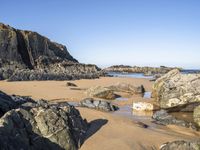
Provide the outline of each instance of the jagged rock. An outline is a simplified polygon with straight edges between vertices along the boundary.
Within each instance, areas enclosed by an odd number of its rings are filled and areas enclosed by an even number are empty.
[[[181,126],[183,127],[190,128],[197,130],[196,125],[193,124],[193,123],[182,120],[180,120],[175,117],[171,115],[165,110],[158,110],[160,111],[156,111],[153,115],[152,118],[154,119],[157,124],[166,125],[171,125],[169,124]]]
[[[115,99],[116,96],[115,95],[113,91],[114,90],[109,89],[109,88],[98,86],[94,86],[96,87],[92,87],[88,89],[87,89],[85,93],[90,97],[93,97],[107,99]]]
[[[67,87],[71,86],[69,87],[77,87],[77,85],[71,82],[67,82],[66,85]]]
[[[137,87],[130,84],[124,83],[118,83],[115,85],[109,86],[108,88],[114,91],[121,92],[125,92],[133,94],[143,94],[145,91],[144,87],[143,86],[143,85]]]
[[[186,104],[197,102],[200,102],[200,74],[182,74],[178,71],[180,70],[174,69],[176,70],[173,70],[161,77],[162,78],[157,79],[153,86],[153,92],[152,96],[159,102],[161,108],[168,108]]]
[[[60,44],[51,41],[47,38],[35,32],[29,31],[18,30],[11,27],[7,25],[0,23],[0,79],[9,79],[10,81],[23,80],[67,80],[85,78],[96,78],[105,74],[95,65],[89,65],[81,64],[69,54],[66,47]]]
[[[0,92],[0,117],[6,113],[8,111],[12,109],[14,109],[18,107],[24,103],[29,102],[33,102],[33,100],[31,98],[27,97],[22,97],[14,95],[10,96],[1,91]]]
[[[168,72],[173,69],[175,69],[170,67],[160,66],[159,68],[155,67],[144,67],[132,66],[134,67],[130,66],[120,65],[115,65],[117,66],[112,66],[104,69],[105,72],[115,72],[130,73],[144,73],[146,75],[162,74],[164,74]],[[176,69],[181,69],[179,68],[178,68]]]
[[[200,105],[194,109],[193,116],[195,122],[198,126],[199,128],[200,126]]]
[[[114,111],[118,109],[118,107],[114,105],[113,105],[109,102],[102,100],[98,100],[91,98],[87,98],[81,101],[80,102],[80,106],[90,108],[99,110],[108,112],[110,111]]]
[[[160,148],[160,150],[199,150],[200,148],[200,142],[198,141],[189,141],[179,140],[181,141],[176,141],[164,143]]]
[[[140,111],[153,111],[158,110],[158,106],[157,108],[154,104],[146,102],[134,102],[133,104],[133,108],[132,106],[133,110]]]
[[[5,113],[3,117],[1,117],[0,122],[0,149],[9,150],[16,150],[27,149],[36,150],[40,149],[61,150],[77,150],[79,146],[83,143],[84,137],[87,130],[87,122],[80,117],[79,111],[72,106],[67,103],[61,107],[60,105],[49,105],[46,101],[42,100],[37,102],[31,102],[25,103],[17,109],[13,109]]]

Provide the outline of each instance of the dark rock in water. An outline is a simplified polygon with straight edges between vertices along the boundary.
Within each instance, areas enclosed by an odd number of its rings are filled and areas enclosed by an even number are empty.
[[[196,124],[195,126],[193,123],[184,121],[185,120],[180,120],[175,117],[171,115],[165,110],[160,110],[158,111],[157,111],[153,114],[152,118],[154,119],[157,124],[166,125],[171,125],[169,124],[181,126],[183,127],[190,128],[197,130]]]
[[[200,102],[200,74],[181,74],[179,70],[176,69],[169,72],[163,76],[161,78],[157,79],[153,86],[153,91],[152,95],[158,102],[161,108],[165,109],[178,106],[182,107],[182,105],[198,102]]]
[[[160,147],[160,150],[199,150],[200,148],[200,142],[198,141],[189,141],[179,140],[181,141],[176,141],[165,143]]]
[[[81,64],[69,54],[66,47],[60,44],[51,41],[47,38],[35,32],[19,30],[13,28],[7,25],[0,23],[0,79],[8,79],[11,81],[20,80],[18,81],[27,80],[67,80],[85,78],[96,78],[105,74],[95,65],[89,65]]]
[[[48,102],[44,100],[41,100],[37,102],[30,102],[30,101],[19,106],[19,108],[10,110],[5,113],[0,119],[0,149],[9,150],[18,150],[25,149],[36,150],[40,149],[61,150],[65,149],[66,150],[77,150],[83,142],[88,126],[87,122],[81,118],[79,111],[72,106],[68,104],[62,105],[55,105],[57,104],[52,105],[48,104]],[[4,93],[1,97],[9,99],[8,101],[15,101],[10,97]],[[21,98],[20,97],[14,98],[18,100]]]
[[[67,88],[69,86],[73,87],[77,87],[77,85],[71,82],[67,82],[66,84]]]
[[[106,88],[110,89],[114,91],[121,92],[125,92],[133,94],[142,94],[146,91],[145,90],[143,85],[139,86],[137,86],[137,87],[130,84],[124,83],[118,83],[116,84],[108,87]]]
[[[117,106],[113,105],[109,102],[102,100],[96,100],[92,98],[87,98],[85,99],[80,102],[80,106],[90,108],[99,110],[108,112],[111,111],[115,111],[119,108]]]

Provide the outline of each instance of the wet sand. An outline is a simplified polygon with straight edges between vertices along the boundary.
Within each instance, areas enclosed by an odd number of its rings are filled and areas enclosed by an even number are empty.
[[[131,117],[131,111],[124,109],[125,114],[119,112],[113,113],[107,113],[99,111],[83,108],[78,108],[83,118],[85,118],[92,124],[87,134],[87,140],[82,144],[81,150],[107,150],[113,149],[117,150],[148,149],[154,148],[156,149],[162,144],[169,141],[184,139],[194,139],[199,137],[199,133],[192,130],[181,127],[171,126],[162,126],[156,125],[151,122],[151,117],[147,115],[145,119],[137,115],[138,118],[141,118],[142,122],[148,125],[148,128],[144,128],[139,124],[136,117]],[[1,90],[8,94],[14,94],[24,96],[30,96],[34,99],[46,99],[50,101],[72,101],[77,102],[87,97],[84,93],[84,90],[73,90],[66,86],[67,81],[34,81],[16,82],[12,82],[0,81],[0,90]],[[135,86],[144,85],[146,91],[151,91],[152,83],[147,79],[126,78],[108,77],[103,77],[103,78],[91,80],[83,80],[69,81],[74,83],[81,89],[86,89],[92,86],[100,85],[101,86],[107,86],[115,84],[121,82],[129,83],[135,85]],[[126,106],[131,107],[132,103],[136,101],[148,101],[152,102],[154,99],[145,99],[140,95],[133,95],[131,96],[125,93],[116,93],[126,98],[126,100],[116,100],[112,101],[117,105],[126,108]]]

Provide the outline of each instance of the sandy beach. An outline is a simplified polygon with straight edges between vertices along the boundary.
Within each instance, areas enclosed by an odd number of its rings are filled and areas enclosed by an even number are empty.
[[[199,133],[191,129],[180,127],[169,125],[171,126],[166,126],[156,125],[152,123],[150,119],[141,120],[150,127],[144,128],[139,125],[137,121],[132,118],[116,114],[118,113],[108,113],[90,109],[86,108],[78,108],[82,117],[87,119],[91,124],[90,128],[87,134],[87,138],[81,147],[81,150],[106,150],[113,149],[118,150],[125,149],[123,150],[142,149],[158,149],[163,143],[175,140],[186,139],[194,139],[199,137]],[[23,96],[29,96],[35,99],[44,99],[55,102],[58,101],[73,101],[77,102],[87,97],[83,90],[93,86],[107,86],[112,85],[118,83],[130,83],[136,86],[143,85],[147,91],[151,91],[152,85],[153,83],[147,79],[127,78],[107,77],[103,77],[99,79],[87,80],[86,79],[71,81],[77,85],[79,90],[70,89],[70,87],[66,87],[67,81],[30,81],[14,82],[0,81],[0,90],[5,92],[8,94],[13,94]],[[132,95],[132,96],[122,93],[117,93],[123,97],[127,97],[127,100],[121,101],[114,100],[114,103],[119,106],[132,105],[133,102],[138,101],[146,101],[139,95]],[[153,99],[148,99],[148,101],[153,101]]]

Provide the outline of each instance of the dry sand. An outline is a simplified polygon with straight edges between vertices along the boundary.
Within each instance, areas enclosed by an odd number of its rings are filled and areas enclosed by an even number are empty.
[[[167,127],[155,125],[149,121],[143,121],[151,127],[147,128],[143,128],[137,124],[135,120],[128,117],[124,117],[111,113],[107,113],[89,109],[85,108],[78,108],[83,118],[85,118],[92,124],[88,132],[88,137],[86,141],[82,144],[81,150],[108,150],[112,149],[119,150],[129,150],[138,149],[136,150],[145,149],[158,148],[162,144],[166,142],[181,139],[194,139],[199,137],[199,133],[193,130],[180,127],[172,126],[167,126]],[[82,99],[88,97],[84,94],[84,90],[71,90],[70,87],[66,87],[66,81],[36,81],[14,82],[0,81],[0,90],[1,90],[8,94],[14,94],[24,96],[30,96],[35,99],[46,99],[50,101],[79,101]],[[151,91],[152,83],[147,79],[126,78],[104,77],[103,78],[91,80],[83,80],[69,81],[77,84],[78,88],[85,89],[94,86],[98,85],[103,86],[107,86],[115,84],[119,82],[131,83],[137,86],[143,84],[146,90],[147,91]],[[128,100],[124,101],[113,101],[118,105],[123,106],[127,105],[131,105],[133,101],[145,101],[141,96],[137,95],[130,96],[126,94],[122,93],[117,93],[124,97],[128,97]],[[151,99],[147,101],[153,101]]]

